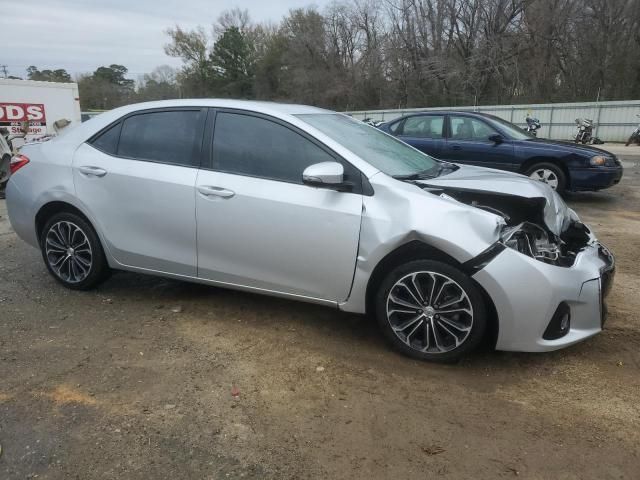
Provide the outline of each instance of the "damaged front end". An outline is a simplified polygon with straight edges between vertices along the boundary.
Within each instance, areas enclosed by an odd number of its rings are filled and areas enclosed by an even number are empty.
[[[419,186],[436,195],[463,203],[498,215],[504,219],[504,225],[500,234],[500,242],[505,246],[542,262],[563,267],[573,266],[577,254],[589,244],[592,238],[588,227],[581,223],[576,215],[554,191],[547,196],[533,197],[522,197],[511,194],[426,185]]]

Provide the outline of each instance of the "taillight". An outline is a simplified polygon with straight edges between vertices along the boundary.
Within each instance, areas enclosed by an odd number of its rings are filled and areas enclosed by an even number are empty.
[[[24,155],[20,154],[13,156],[10,162],[10,171],[12,175],[25,165],[29,163],[29,158]]]

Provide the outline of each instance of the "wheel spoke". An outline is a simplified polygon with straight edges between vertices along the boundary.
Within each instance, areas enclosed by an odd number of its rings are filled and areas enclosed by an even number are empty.
[[[56,239],[57,243],[63,246],[65,245],[64,237],[59,231],[59,226],[54,226],[50,231],[51,234],[56,237]]]
[[[406,342],[409,346],[410,344],[410,340],[412,335],[416,332],[423,322],[424,320],[421,319],[407,335],[406,337],[405,344]]]
[[[47,244],[57,250],[64,251],[67,249],[61,244],[57,241],[51,238],[52,237],[47,237],[46,240]]]
[[[433,305],[434,301],[434,295],[437,281],[435,276],[433,273],[429,272],[429,276],[431,279],[431,286],[429,295],[428,302],[429,305]]]
[[[438,309],[441,309],[446,308],[461,302],[466,296],[464,292],[460,292],[460,294],[458,297],[454,297],[453,299],[443,303],[437,305]]]
[[[84,267],[86,268],[90,268],[91,264],[90,258],[89,260],[88,260],[79,255],[75,255],[73,260],[80,264]]]
[[[416,311],[421,309],[421,306],[418,304],[414,304],[410,302],[404,300],[392,294],[390,294],[389,299],[396,304],[407,308],[413,309],[417,310]]]
[[[443,349],[441,345],[441,341],[437,332],[437,330],[433,322],[429,322],[431,326],[432,334],[433,332],[434,342],[436,347],[438,351],[443,351]]]
[[[90,267],[90,263],[83,263],[85,262],[80,260],[80,257],[76,256],[72,259],[73,262],[79,270],[83,275],[87,273]]]
[[[401,325],[392,327],[396,332],[402,332],[413,325],[424,317],[421,313],[420,315],[419,315],[404,322]]]
[[[436,305],[438,304],[438,300],[440,297],[445,287],[453,283],[449,280],[448,280],[444,282],[443,283],[440,287],[437,294],[433,300],[432,305]]]
[[[458,335],[454,334],[446,325],[442,323],[438,323],[438,327],[442,328],[444,330],[450,335],[454,338],[455,344],[456,347],[460,345],[461,341]]]
[[[416,303],[417,307],[421,305],[425,302],[419,298],[416,294],[405,281],[402,282],[398,284],[399,287],[403,287],[409,294]],[[412,285],[413,283],[413,278],[412,280]]]
[[[76,248],[76,246],[85,242],[85,238],[83,232],[78,229],[74,229],[71,234],[70,245],[75,248]],[[78,236],[80,241],[76,241],[76,236]]]
[[[68,257],[69,256],[65,253],[64,255],[60,255],[57,259],[55,259],[53,264],[50,265],[55,268],[60,268],[64,262]]]
[[[455,321],[447,317],[440,315],[442,316],[439,316],[438,320],[447,325],[461,332],[466,332],[470,331],[471,327],[472,326],[462,326],[460,325]]]
[[[467,308],[455,308],[457,309],[441,310],[436,310],[436,313],[441,314],[457,313],[462,312],[469,314],[471,314],[471,310]]]
[[[424,322],[423,323],[423,345],[422,351],[424,352],[428,351],[430,347],[430,343],[429,326],[431,322],[430,321],[426,321]]]
[[[69,255],[65,255],[65,256],[60,258],[60,260],[56,262],[55,266],[57,269],[58,273],[62,276],[63,272],[64,274],[64,269],[69,259]]]
[[[414,288],[418,298],[419,301],[422,305],[425,301],[425,299],[418,281],[418,276],[419,275],[415,274],[412,277],[412,284]]]

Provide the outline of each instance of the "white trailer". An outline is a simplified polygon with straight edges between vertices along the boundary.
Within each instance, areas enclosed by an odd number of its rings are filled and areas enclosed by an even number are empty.
[[[77,83],[61,83],[7,79],[0,79],[0,128],[6,128],[10,135],[19,135],[24,133],[27,128],[25,141],[32,141],[48,135],[55,135],[63,128],[68,128],[81,123],[81,113]]]

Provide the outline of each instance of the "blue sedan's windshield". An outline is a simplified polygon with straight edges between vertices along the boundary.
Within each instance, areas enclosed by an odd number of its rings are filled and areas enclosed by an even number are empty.
[[[498,126],[507,136],[509,138],[513,140],[526,140],[536,138],[527,132],[521,129],[514,124],[496,116],[492,115],[485,115],[493,121],[498,124]]]
[[[382,132],[376,128],[341,114],[300,114],[298,118],[319,130],[379,170],[391,176],[408,176],[423,173],[427,175],[431,173],[436,174],[440,169],[441,165],[439,161]]]

